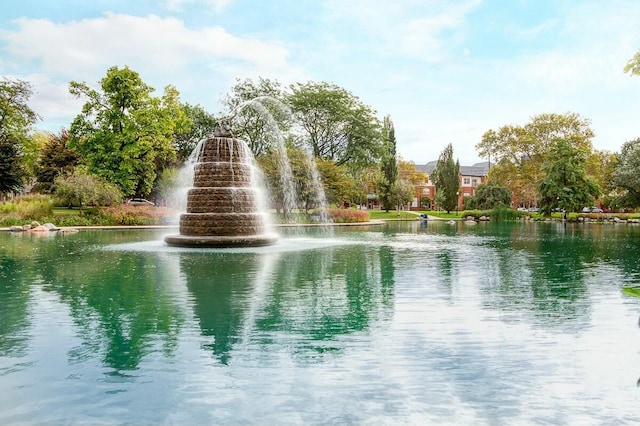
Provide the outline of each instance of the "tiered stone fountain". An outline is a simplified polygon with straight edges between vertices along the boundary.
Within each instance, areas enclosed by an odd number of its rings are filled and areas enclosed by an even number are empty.
[[[274,244],[278,239],[278,235],[267,230],[266,212],[260,210],[260,190],[253,178],[253,155],[244,141],[233,137],[228,126],[218,126],[214,136],[203,142],[195,165],[193,187],[187,192],[187,212],[180,215],[179,228],[179,235],[170,235],[165,237],[165,242],[170,245],[188,247],[250,247]]]

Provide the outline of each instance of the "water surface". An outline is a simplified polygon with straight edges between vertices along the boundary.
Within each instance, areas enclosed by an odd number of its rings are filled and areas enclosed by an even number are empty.
[[[0,424],[399,424],[451,423],[466,424],[630,424],[640,422],[640,390],[636,385],[640,372],[640,299],[622,289],[640,285],[640,227],[631,225],[485,224],[471,226],[410,222],[370,228],[337,229],[333,236],[293,233],[273,247],[218,250],[183,249],[166,246],[159,231],[83,231],[74,235],[41,237],[0,233]]]

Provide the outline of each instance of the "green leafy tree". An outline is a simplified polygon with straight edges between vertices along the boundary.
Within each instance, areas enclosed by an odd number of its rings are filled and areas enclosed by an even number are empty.
[[[68,144],[71,136],[67,130],[63,129],[59,134],[49,134],[48,138],[41,151],[36,168],[36,184],[35,189],[46,193],[51,192],[55,178],[60,175],[71,175],[79,161],[79,155],[73,150],[68,148]]]
[[[351,177],[345,165],[339,166],[332,161],[316,158],[315,160],[322,182],[327,200],[328,204],[338,205],[347,203],[352,204],[360,202],[360,188],[361,182]]]
[[[26,166],[25,159],[25,148],[29,143],[29,134],[33,125],[38,119],[37,114],[29,107],[28,103],[32,93],[31,85],[24,81],[3,77],[0,81],[0,193],[19,191],[28,177],[29,171]]]
[[[383,139],[382,170],[382,178],[378,184],[378,195],[381,203],[386,212],[393,208],[398,204],[398,189],[401,187],[397,184],[398,178],[398,170],[396,154],[396,146],[395,131],[393,123],[390,118],[390,116],[386,116],[383,121],[383,126],[382,135]]]
[[[403,179],[398,179],[394,184],[391,189],[390,200],[398,211],[401,209],[412,201],[414,197],[414,187],[412,183]]]
[[[546,175],[539,183],[540,198],[539,207],[544,214],[549,215],[556,207],[568,211],[577,211],[583,207],[591,205],[595,197],[599,196],[599,189],[595,181],[586,175],[585,166],[587,154],[574,146],[571,142],[564,139],[557,139],[552,144],[548,163],[542,168]]]
[[[635,54],[627,63],[624,68],[624,72],[626,73],[630,73],[632,75],[639,75],[640,77],[640,50],[638,50]]]
[[[235,136],[245,140],[256,158],[260,157],[273,148],[278,138],[287,139],[285,134],[291,126],[292,116],[287,102],[286,95],[278,81],[259,77],[257,82],[250,79],[238,80],[229,93],[221,100],[226,109],[226,115],[232,116],[233,131]]]
[[[184,164],[191,154],[199,142],[212,135],[216,124],[216,119],[203,108],[198,105],[194,106],[186,103],[181,107],[189,123],[188,128],[177,131],[173,142],[179,164]]]
[[[458,194],[460,186],[460,180],[459,176],[460,168],[458,160],[454,162],[452,145],[448,144],[440,155],[435,168],[432,174],[432,179],[436,188],[436,201],[438,198],[437,190],[441,190],[441,202],[438,203],[439,206],[448,212],[450,212],[456,208],[458,200]]]
[[[640,138],[625,142],[622,146],[621,151],[618,156],[617,164],[613,173],[613,179],[614,185],[622,190],[620,205],[628,207],[635,207],[640,205]]]
[[[69,206],[75,205],[79,207],[81,216],[83,206],[90,205],[109,206],[121,202],[122,198],[122,194],[118,187],[105,181],[105,180],[77,168],[72,175],[67,175],[59,176],[54,180],[55,195]]]
[[[311,82],[304,84],[298,83],[291,86],[292,92],[288,99],[295,117],[303,129],[302,142],[310,147],[315,157],[335,161],[337,165],[347,164],[351,172],[355,175],[358,169],[363,169],[377,162],[380,156],[382,147],[381,126],[375,115],[375,111],[365,105],[355,96],[346,90],[337,86],[323,82],[319,83]]]
[[[482,141],[475,146],[480,156],[492,159],[493,166],[490,172],[490,179],[510,189],[519,201],[535,205],[538,194],[538,183],[544,176],[543,166],[551,160],[550,156],[554,141],[558,139],[564,139],[580,152],[587,154],[592,150],[591,140],[594,134],[590,127],[590,121],[574,113],[564,114],[542,114],[532,117],[530,122],[522,126],[506,125],[497,130],[489,130],[483,135]]]
[[[70,128],[71,140],[70,146],[78,151],[91,173],[101,177],[117,185],[124,195],[146,195],[151,192],[158,172],[175,162],[175,152],[172,142],[176,134],[187,129],[189,122],[181,106],[177,90],[171,86],[166,86],[162,98],[151,97],[154,89],[143,82],[138,73],[127,68],[111,67],[100,83],[101,91],[91,89],[86,83],[70,82],[70,92],[75,96],[87,100],[82,109],[82,113],[75,118]]]
[[[469,198],[465,203],[465,208],[486,210],[498,207],[507,207],[511,205],[512,194],[511,190],[501,185],[490,183],[479,185],[476,189],[475,196]]]

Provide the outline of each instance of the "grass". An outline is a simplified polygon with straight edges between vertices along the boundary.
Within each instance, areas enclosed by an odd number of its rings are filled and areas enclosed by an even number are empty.
[[[398,211],[394,210],[390,210],[388,213],[383,210],[368,210],[369,218],[371,220],[382,220],[405,219],[411,219],[416,220],[419,216],[419,212]]]

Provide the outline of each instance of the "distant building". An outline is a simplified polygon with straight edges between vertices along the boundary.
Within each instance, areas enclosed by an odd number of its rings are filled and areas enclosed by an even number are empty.
[[[458,210],[462,210],[464,205],[464,198],[475,196],[476,189],[479,185],[488,182],[489,162],[482,162],[469,166],[460,166],[460,187],[457,205]],[[435,204],[435,194],[436,188],[430,177],[438,161],[432,161],[422,165],[415,165],[417,171],[425,173],[429,178],[427,182],[417,188],[415,197],[411,207],[413,210],[434,209],[438,207]]]

